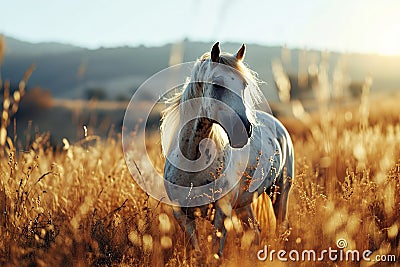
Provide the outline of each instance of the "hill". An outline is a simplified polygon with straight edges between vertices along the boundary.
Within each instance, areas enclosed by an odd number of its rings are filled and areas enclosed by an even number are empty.
[[[168,44],[157,47],[147,47],[143,46],[131,47],[101,48],[93,50],[66,44],[54,43],[30,43],[18,40],[10,37],[6,37],[6,49],[1,73],[3,78],[13,81],[19,81],[28,67],[33,63],[36,69],[30,80],[29,84],[32,88],[38,86],[50,91],[55,98],[63,98],[72,99],[87,98],[89,89],[97,89],[105,92],[105,97],[109,99],[128,99],[141,83],[155,73],[169,66],[171,51],[178,51],[183,61],[192,61],[210,49],[212,43],[194,42],[186,40],[178,44]],[[331,52],[328,58],[328,72],[331,78],[340,61],[351,81],[362,81],[366,75],[371,74],[374,82],[372,91],[396,90],[400,81],[400,57],[391,57],[374,55],[352,54],[343,54]],[[298,72],[306,72],[311,64],[319,64],[321,60],[321,51],[288,50],[281,47],[271,47],[252,44],[248,44],[246,60],[250,67],[258,72],[261,79],[266,82],[262,88],[267,97],[273,100],[277,100],[271,64],[273,60],[282,58],[282,50],[286,53],[283,58],[283,64],[286,71],[296,76]],[[234,52],[240,47],[240,43],[222,43],[223,50]]]

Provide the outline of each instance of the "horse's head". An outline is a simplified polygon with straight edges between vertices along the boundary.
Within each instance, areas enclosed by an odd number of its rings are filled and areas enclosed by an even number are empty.
[[[237,53],[233,55],[220,52],[218,41],[212,48],[209,60],[210,66],[209,76],[207,80],[203,85],[203,103],[204,111],[208,118],[212,118],[212,121],[219,124],[224,130],[228,136],[231,147],[236,148],[241,148],[246,145],[252,133],[252,126],[246,113],[246,109],[243,98],[247,83],[245,77],[240,71],[240,67],[245,54],[245,44],[240,48]]]

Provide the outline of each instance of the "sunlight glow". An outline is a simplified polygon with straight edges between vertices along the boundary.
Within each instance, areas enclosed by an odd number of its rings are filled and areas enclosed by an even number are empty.
[[[398,15],[398,11],[400,8],[400,2],[388,1],[382,1],[382,3],[378,5],[374,2],[370,1],[366,1],[362,4],[354,5],[352,12],[347,15],[352,17],[349,21],[348,26],[345,30],[347,34],[346,37],[348,46],[354,46],[358,52],[374,53],[384,55],[400,55],[400,18]]]
[[[380,36],[378,42],[376,50],[379,54],[384,55],[400,55],[400,25],[395,26],[394,24],[391,28],[386,30],[382,31]]]
[[[155,46],[178,42],[187,38],[193,41],[213,42],[217,40],[221,42],[243,42],[274,46],[286,45],[290,48],[299,48],[392,55],[400,55],[400,17],[398,13],[400,5],[399,0],[370,0],[302,1],[300,5],[298,1],[290,0],[275,1],[249,0],[245,4],[240,1],[212,0],[196,1],[174,0],[157,2],[157,8],[149,1],[136,1],[122,0],[112,5],[104,0],[97,1],[91,0],[84,1],[72,0],[68,2],[44,0],[38,2],[32,1],[15,0],[9,1],[0,17],[0,33],[29,42],[57,42],[73,44],[94,49],[101,47],[130,46],[142,45]],[[15,14],[19,14],[18,23],[15,23]],[[208,19],[203,19],[206,13]]]

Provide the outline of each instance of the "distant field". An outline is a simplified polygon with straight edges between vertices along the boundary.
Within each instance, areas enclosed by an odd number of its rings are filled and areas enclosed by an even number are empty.
[[[282,118],[294,140],[296,159],[296,175],[290,197],[289,218],[292,230],[282,239],[277,239],[270,234],[274,221],[270,214],[268,197],[264,194],[254,205],[262,230],[261,246],[251,246],[251,234],[242,232],[240,223],[233,221],[234,228],[229,232],[224,258],[217,263],[212,255],[210,242],[211,226],[209,222],[198,219],[202,257],[191,253],[183,233],[171,215],[171,208],[151,198],[136,185],[126,166],[118,135],[99,138],[94,130],[76,142],[65,142],[61,151],[55,151],[49,144],[47,135],[38,135],[30,147],[24,151],[14,149],[12,136],[5,145],[0,160],[0,236],[0,266],[199,266],[220,264],[224,266],[284,266],[277,259],[272,262],[257,262],[256,253],[265,245],[270,245],[270,249],[284,248],[291,250],[313,249],[319,251],[330,247],[336,248],[337,239],[345,239],[348,244],[346,249],[371,250],[376,255],[393,255],[400,260],[400,107],[397,94],[389,97],[371,95],[369,104],[355,105],[308,114],[301,114],[296,118]],[[286,263],[291,266],[371,266],[373,262],[343,262],[326,260],[321,262]],[[150,155],[159,155],[160,148],[155,134],[153,144],[147,148]],[[375,266],[393,266],[396,264],[380,262]],[[163,159],[158,156],[157,166],[162,169]],[[57,103],[67,108],[78,103]],[[147,169],[141,169],[145,178]],[[144,156],[144,151],[135,151]]]

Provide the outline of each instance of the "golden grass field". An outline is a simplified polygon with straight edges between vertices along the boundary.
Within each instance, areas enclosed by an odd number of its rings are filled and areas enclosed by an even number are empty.
[[[289,218],[291,230],[283,236],[276,237],[272,234],[275,222],[270,207],[271,203],[267,195],[262,195],[253,205],[262,230],[262,240],[260,246],[252,245],[253,233],[245,232],[235,216],[228,223],[228,237],[223,258],[217,260],[213,257],[211,241],[212,227],[208,221],[198,219],[197,223],[202,255],[192,252],[186,238],[171,214],[171,207],[151,198],[137,186],[126,165],[120,135],[111,135],[106,139],[90,134],[74,144],[64,140],[64,146],[58,150],[50,146],[48,134],[38,134],[31,145],[23,150],[16,148],[18,140],[7,131],[24,93],[25,84],[30,71],[12,95],[6,82],[2,87],[4,92],[0,144],[0,266],[247,266],[396,266],[396,262],[348,262],[336,260],[287,262],[257,260],[257,252],[266,245],[271,249],[301,250],[310,249],[321,251],[330,247],[335,248],[337,239],[345,239],[348,244],[346,249],[373,250],[372,258],[377,255],[394,255],[400,265],[400,107],[398,103],[399,95],[385,96],[363,95],[361,100],[348,107],[330,108],[323,106],[313,115],[305,112],[294,102],[294,117],[282,118],[293,139],[295,150],[295,175],[289,202]],[[155,134],[146,151],[155,158],[158,169],[163,167],[159,141]],[[132,175],[146,175],[146,169],[140,169]],[[135,151],[145,157],[145,151]]]
[[[296,156],[296,175],[290,197],[289,215],[291,231],[284,239],[276,239],[270,232],[274,222],[268,210],[269,198],[263,195],[254,205],[262,230],[262,241],[260,246],[251,246],[251,233],[241,233],[241,224],[233,218],[223,259],[217,262],[212,258],[210,238],[212,231],[210,223],[199,219],[198,224],[200,240],[204,255],[200,257],[191,253],[183,233],[171,215],[171,208],[151,198],[136,185],[126,166],[119,137],[115,136],[102,140],[94,136],[89,136],[74,144],[65,143],[62,151],[56,151],[48,145],[46,134],[39,135],[27,151],[15,151],[12,138],[7,138],[0,161],[0,210],[0,266],[196,266],[220,264],[224,266],[282,266],[279,262],[257,262],[256,253],[264,244],[289,249],[314,249],[318,251],[335,245],[338,238],[346,238],[349,249],[372,250],[376,254],[391,254],[400,257],[399,231],[400,221],[400,109],[394,101],[386,100],[387,105],[394,104],[391,109],[371,111],[367,119],[358,116],[359,110],[354,108],[352,120],[343,110],[331,111],[307,120],[288,119],[284,121],[293,138]],[[361,263],[324,260],[324,262],[296,262],[292,266],[357,266]],[[156,140],[153,146],[148,147],[149,153],[159,154],[159,147]],[[363,262],[363,267],[372,264]],[[394,262],[385,264],[394,267]],[[375,265],[386,266],[382,262]]]

